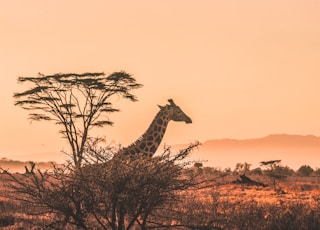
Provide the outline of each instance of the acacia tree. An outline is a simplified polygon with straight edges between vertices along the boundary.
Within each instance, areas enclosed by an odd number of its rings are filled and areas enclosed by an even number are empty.
[[[102,72],[77,74],[73,73],[49,75],[44,75],[40,73],[38,77],[18,77],[18,83],[30,83],[32,88],[21,93],[15,93],[14,96],[16,100],[15,105],[20,106],[24,109],[30,110],[29,119],[35,121],[45,120],[46,121],[52,121],[61,126],[60,132],[67,140],[71,148],[73,162],[76,169],[81,167],[83,160],[84,149],[89,134],[89,130],[95,127],[102,127],[106,125],[112,125],[112,123],[108,118],[107,113],[120,111],[114,108],[112,104],[109,100],[111,96],[117,95],[135,102],[137,98],[130,92],[134,89],[140,88],[142,85],[136,82],[136,80],[128,73],[122,71],[120,72],[115,72],[107,76]]]
[[[287,174],[286,176],[282,171],[281,173],[282,166],[280,166],[281,160],[272,160],[270,161],[264,161],[260,162],[261,166],[266,167],[266,174],[273,182],[273,186],[275,190],[276,188],[276,181],[279,180],[283,180],[287,178]]]

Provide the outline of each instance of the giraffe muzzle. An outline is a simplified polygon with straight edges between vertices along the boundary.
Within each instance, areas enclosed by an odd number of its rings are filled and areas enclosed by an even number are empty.
[[[191,118],[187,117],[185,121],[185,123],[189,124],[193,122],[192,121]]]

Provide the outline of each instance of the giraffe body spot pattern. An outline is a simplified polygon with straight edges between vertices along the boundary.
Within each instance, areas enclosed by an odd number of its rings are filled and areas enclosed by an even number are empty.
[[[161,142],[166,131],[168,125],[171,120],[179,122],[192,123],[192,120],[181,110],[179,106],[176,105],[172,99],[168,99],[170,105],[160,106],[160,110],[145,133],[136,141],[132,144],[120,150],[118,154],[130,155],[134,156],[140,154],[149,157],[153,156],[157,150]]]

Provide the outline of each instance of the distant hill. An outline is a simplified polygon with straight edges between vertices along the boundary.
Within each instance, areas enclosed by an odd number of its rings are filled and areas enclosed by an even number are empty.
[[[275,135],[270,135],[262,138],[241,140],[233,139],[208,140],[203,144],[213,147],[232,147],[230,148],[237,147],[263,147],[272,148],[276,147],[285,148],[290,147],[290,148],[294,147],[299,148],[314,148],[312,147],[319,148],[320,146],[320,137],[318,137],[311,135],[304,136],[300,135],[277,134],[273,134]]]
[[[196,160],[208,160],[204,165],[224,168],[229,167],[234,168],[237,163],[247,162],[252,164],[252,168],[259,166],[259,162],[264,161],[278,159],[282,160],[282,164],[290,167],[296,169],[303,165],[309,165],[314,168],[320,168],[320,137],[309,135],[305,136],[301,135],[275,134],[260,138],[239,140],[237,139],[228,139],[210,140],[203,142],[198,151],[196,150],[191,157]],[[180,149],[188,145],[178,145],[172,147],[175,149]]]
[[[29,162],[20,161],[16,160],[12,160],[5,158],[1,158],[0,161],[0,168],[4,169],[2,170],[7,170],[11,172],[17,172],[24,173],[25,171],[25,166],[30,166]],[[46,170],[51,170],[53,162],[36,162],[36,168],[38,168],[45,171]]]
[[[320,168],[320,137],[309,135],[304,136],[300,135],[276,134],[264,137],[252,139],[225,139],[209,140],[202,143],[198,150],[195,150],[191,156],[191,159],[203,161],[205,166],[218,167],[224,168],[229,167],[233,170],[237,163],[242,163],[246,162],[252,164],[251,168],[259,167],[260,166],[259,162],[271,160],[282,160],[282,164],[290,167],[295,170],[304,165],[309,165],[314,168]],[[6,158],[2,158],[0,161],[0,167],[6,170],[8,169],[13,172],[25,172],[24,166],[30,164],[27,162],[14,160],[10,160]],[[37,167],[43,170],[51,169],[52,165],[52,162],[37,162]],[[171,146],[174,151],[187,147],[189,145],[187,144]]]

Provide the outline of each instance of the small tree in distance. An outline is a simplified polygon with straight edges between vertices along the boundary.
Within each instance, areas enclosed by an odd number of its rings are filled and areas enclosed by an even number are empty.
[[[304,165],[300,167],[297,171],[298,175],[303,176],[310,176],[314,171],[314,169],[308,165]]]
[[[287,175],[284,175],[281,169],[280,162],[281,164],[281,160],[273,160],[269,161],[264,161],[260,162],[261,166],[267,167],[266,174],[273,182],[274,189],[276,189],[276,181],[279,180],[283,180],[287,178]]]
[[[30,110],[29,119],[35,121],[45,120],[46,121],[53,121],[62,127],[60,132],[67,140],[71,148],[72,158],[75,167],[80,168],[83,162],[83,155],[86,142],[89,135],[89,130],[95,127],[102,127],[106,125],[112,125],[112,123],[108,118],[107,114],[118,111],[113,106],[109,99],[112,95],[117,95],[135,102],[138,99],[130,92],[134,89],[140,88],[142,85],[137,83],[135,79],[125,72],[115,72],[107,77],[104,72],[76,74],[74,73],[50,75],[46,76],[40,73],[38,77],[18,77],[18,83],[30,83],[32,88],[21,93],[14,93],[16,100],[15,105],[21,106],[23,109]]]
[[[251,164],[250,164],[246,162],[244,163],[237,163],[234,170],[234,173],[238,175],[246,175],[247,172],[251,170],[250,169]]]

